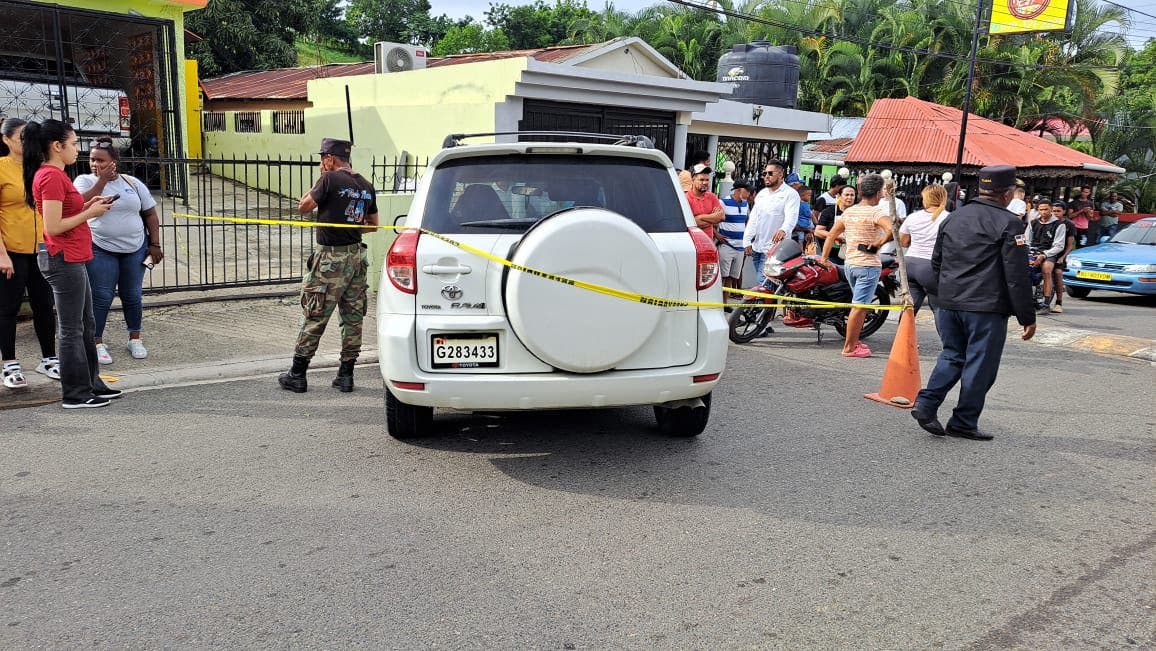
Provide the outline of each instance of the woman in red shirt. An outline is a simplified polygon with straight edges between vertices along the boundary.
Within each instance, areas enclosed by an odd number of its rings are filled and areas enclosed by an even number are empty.
[[[60,121],[48,119],[42,123],[30,122],[22,130],[24,184],[27,203],[42,214],[44,226],[44,243],[38,246],[37,265],[52,288],[57,315],[58,352],[63,408],[88,408],[105,406],[122,392],[110,388],[101,380],[94,339],[93,298],[85,263],[93,258],[91,234],[87,222],[106,213],[116,197],[95,197],[85,202],[64,171],[65,166],[73,164],[78,157],[77,136],[71,127]]]

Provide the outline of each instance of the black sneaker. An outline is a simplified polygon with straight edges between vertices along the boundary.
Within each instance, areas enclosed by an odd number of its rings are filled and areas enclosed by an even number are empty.
[[[94,395],[100,398],[108,399],[110,400],[119,398],[123,395],[123,391],[121,390],[105,387],[105,388],[94,391]]]
[[[102,397],[95,396],[82,402],[62,402],[62,407],[66,409],[79,409],[104,407],[110,404],[110,399]]]

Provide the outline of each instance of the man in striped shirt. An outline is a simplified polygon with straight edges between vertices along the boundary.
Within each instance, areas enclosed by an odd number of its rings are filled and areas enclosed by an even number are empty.
[[[749,213],[750,185],[743,180],[736,180],[733,184],[731,195],[721,200],[724,208],[724,220],[716,226],[716,236],[720,265],[720,273],[724,288],[740,288],[745,256],[743,240]]]

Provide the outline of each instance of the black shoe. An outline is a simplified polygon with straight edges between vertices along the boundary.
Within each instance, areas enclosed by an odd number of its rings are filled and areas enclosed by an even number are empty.
[[[949,424],[946,428],[945,431],[948,436],[963,438],[980,441],[988,441],[994,439],[993,435],[982,432],[977,429],[972,430],[957,428]]]
[[[100,398],[109,399],[115,399],[119,398],[123,395],[123,391],[121,390],[105,387],[105,388],[94,391],[94,395]]]
[[[278,382],[283,389],[297,393],[305,393],[307,390],[307,380],[305,374],[296,374],[291,371],[279,375]]]
[[[72,409],[95,408],[104,407],[110,404],[110,400],[102,397],[95,396],[82,402],[62,402],[62,407],[66,409]]]
[[[944,436],[946,432],[942,424],[934,416],[927,417],[913,410],[911,413],[912,416],[920,427],[931,434],[938,436]]]
[[[354,382],[353,373],[356,360],[341,361],[336,378],[332,381],[332,386],[339,389],[342,392],[352,392],[354,387]]]

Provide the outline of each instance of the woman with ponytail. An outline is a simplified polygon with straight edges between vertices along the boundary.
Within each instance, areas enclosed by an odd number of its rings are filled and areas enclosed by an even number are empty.
[[[22,132],[24,186],[28,205],[37,209],[43,218],[45,242],[38,246],[37,262],[40,270],[52,288],[56,310],[63,408],[89,408],[106,406],[111,398],[120,397],[121,391],[110,388],[101,380],[94,339],[93,297],[85,264],[93,258],[91,233],[86,222],[107,213],[116,197],[97,196],[85,202],[63,169],[78,158],[77,137],[70,125],[50,118],[42,123],[28,122]]]
[[[9,389],[25,387],[27,382],[16,354],[16,319],[26,293],[32,311],[34,329],[38,338],[42,357],[35,370],[52,379],[60,379],[55,349],[55,321],[52,290],[39,270],[36,261],[37,245],[43,241],[43,227],[39,214],[26,204],[22,167],[23,152],[20,137],[26,121],[9,117],[0,124],[0,361],[0,384]]]
[[[900,244],[907,248],[905,255],[910,290],[915,312],[919,310],[925,298],[933,310],[936,299],[937,282],[931,264],[932,255],[938,236],[939,229],[948,215],[946,209],[948,194],[943,185],[933,184],[922,189],[923,209],[909,215],[903,222],[900,228]]]

